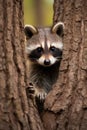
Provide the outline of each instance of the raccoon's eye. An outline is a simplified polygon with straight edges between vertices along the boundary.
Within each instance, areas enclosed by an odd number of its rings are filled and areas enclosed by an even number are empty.
[[[42,47],[38,47],[37,50],[37,52],[41,53],[43,50],[43,48]]]
[[[51,51],[55,51],[56,48],[53,46],[51,46],[50,49]]]

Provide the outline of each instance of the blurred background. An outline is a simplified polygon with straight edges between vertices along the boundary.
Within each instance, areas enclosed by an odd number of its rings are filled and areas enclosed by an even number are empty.
[[[24,24],[31,24],[35,26],[48,26],[52,25],[53,15],[53,1],[55,0],[24,0]]]

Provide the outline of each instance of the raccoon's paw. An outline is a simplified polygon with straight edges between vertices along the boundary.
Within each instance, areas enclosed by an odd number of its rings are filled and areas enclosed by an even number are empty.
[[[28,98],[29,97],[33,97],[35,92],[35,89],[32,83],[29,83],[29,85],[26,90]]]
[[[36,98],[37,99],[41,101],[42,103],[44,101],[47,95],[47,93],[42,89],[37,89],[35,94]]]

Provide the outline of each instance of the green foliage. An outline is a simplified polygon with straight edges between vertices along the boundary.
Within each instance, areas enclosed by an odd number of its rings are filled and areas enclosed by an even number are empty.
[[[35,0],[24,0],[24,22],[25,24],[29,24],[36,25],[36,20],[35,19],[36,17],[35,16],[34,1]],[[53,14],[53,0],[42,0],[42,5],[44,13],[42,14],[44,14],[43,17],[44,21],[44,25],[47,26],[52,24]]]

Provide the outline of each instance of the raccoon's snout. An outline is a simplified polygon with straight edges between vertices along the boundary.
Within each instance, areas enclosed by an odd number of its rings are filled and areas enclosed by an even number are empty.
[[[50,66],[56,63],[57,59],[51,55],[50,55],[47,59],[45,55],[42,56],[37,60],[38,64],[39,64],[46,67]]]
[[[44,65],[50,65],[50,60],[49,59],[45,59],[44,61]]]

